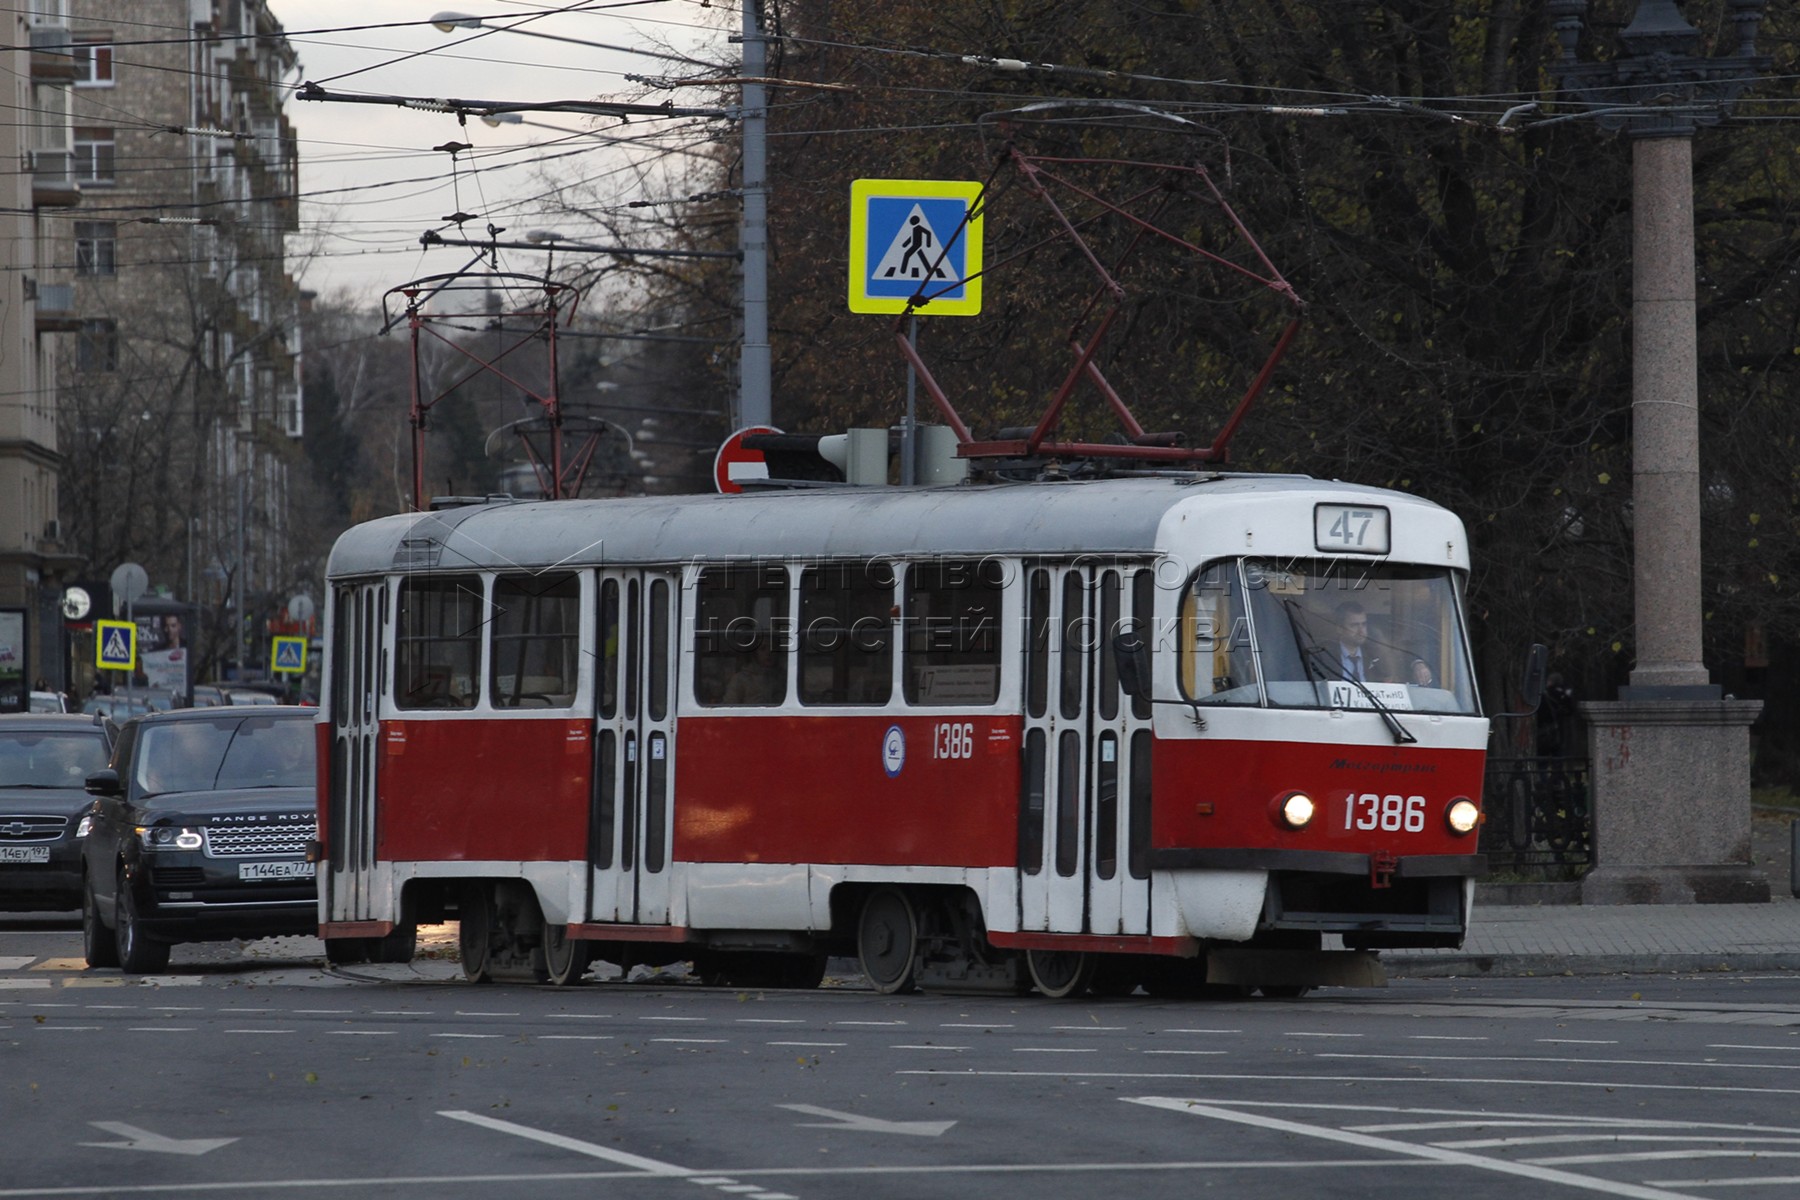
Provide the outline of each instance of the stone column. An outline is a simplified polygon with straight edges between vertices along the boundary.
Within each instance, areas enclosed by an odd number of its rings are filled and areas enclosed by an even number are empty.
[[[1633,507],[1636,665],[1622,699],[1693,699],[1718,697],[1701,658],[1702,612],[1698,409],[1691,136],[1642,137],[1633,141]]]
[[[1769,880],[1752,865],[1748,729],[1762,709],[1762,701],[1584,702],[1580,708],[1589,725],[1591,796],[1596,866],[1582,881],[1583,904],[1750,903],[1770,900]]]

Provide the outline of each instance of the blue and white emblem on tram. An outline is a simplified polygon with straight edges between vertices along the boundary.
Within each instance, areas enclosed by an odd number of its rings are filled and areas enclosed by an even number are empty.
[[[882,755],[883,767],[890,778],[896,777],[904,766],[906,750],[904,733],[898,725],[888,727],[882,746]]]

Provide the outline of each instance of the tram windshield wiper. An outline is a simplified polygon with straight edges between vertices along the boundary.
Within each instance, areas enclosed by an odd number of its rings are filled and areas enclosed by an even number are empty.
[[[1394,712],[1361,680],[1346,673],[1323,646],[1314,645],[1303,648],[1303,656],[1309,659],[1316,655],[1318,664],[1327,668],[1330,675],[1341,681],[1351,683],[1368,699],[1373,709],[1381,715],[1393,735],[1396,744],[1411,744],[1417,742],[1417,738],[1401,724]]]

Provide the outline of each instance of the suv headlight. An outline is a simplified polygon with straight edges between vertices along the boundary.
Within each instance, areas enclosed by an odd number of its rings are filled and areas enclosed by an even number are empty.
[[[85,813],[80,817],[73,836],[77,839],[85,838],[91,833],[94,821],[93,815]]]
[[[189,851],[201,849],[204,836],[199,828],[191,827],[160,826],[137,826],[136,832],[142,847],[147,850],[176,850]]]

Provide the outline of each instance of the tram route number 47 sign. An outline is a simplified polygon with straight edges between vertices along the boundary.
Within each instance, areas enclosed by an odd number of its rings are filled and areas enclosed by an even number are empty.
[[[932,316],[972,316],[980,313],[982,256],[982,183],[966,181],[863,179],[851,183],[849,309],[857,313],[900,314],[917,297],[916,312]]]

